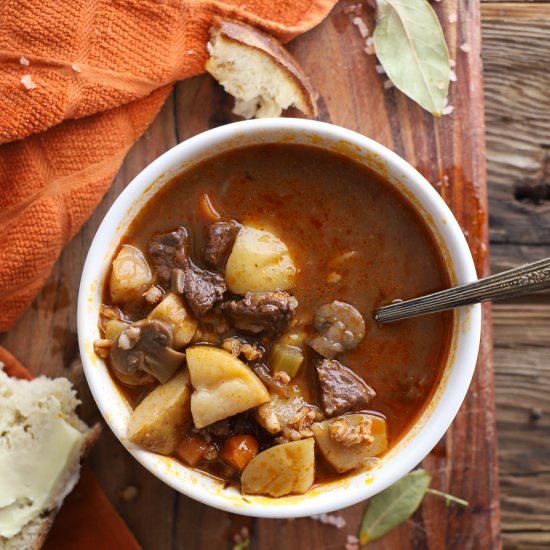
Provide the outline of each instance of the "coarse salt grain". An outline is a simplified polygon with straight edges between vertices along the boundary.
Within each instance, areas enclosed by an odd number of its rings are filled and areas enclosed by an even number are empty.
[[[27,90],[34,89],[38,86],[34,83],[30,74],[26,74],[21,78],[21,82],[23,85]]]
[[[456,65],[456,61],[453,59],[449,59],[449,64],[451,68],[454,68]]]
[[[368,37],[365,42],[366,46],[364,50],[367,55],[374,55],[375,53],[374,42],[374,38],[372,37]]]
[[[334,524],[337,529],[341,529],[346,526],[346,520],[341,516],[337,516]]]
[[[312,515],[311,518],[325,525],[335,526],[337,529],[341,529],[346,526],[346,521],[343,516],[339,515],[323,513],[319,515]]]
[[[78,73],[82,72],[81,71],[81,69],[78,64],[74,63],[71,65],[72,70]]]
[[[388,90],[389,89],[390,89],[395,86],[391,80],[385,80],[383,84],[384,89]]]
[[[348,534],[346,538],[345,550],[359,550],[360,546],[359,545],[359,538],[354,535]]]
[[[456,13],[451,13],[448,17],[448,21],[451,23],[456,23],[458,18]]]
[[[457,76],[455,71],[453,70],[451,70],[449,74],[449,80],[453,82],[456,82],[457,80]]]
[[[376,72],[379,74],[385,74],[385,71],[382,65],[377,64],[375,67]]]
[[[471,48],[469,44],[467,43],[463,43],[460,47],[460,48],[463,52],[468,53],[471,51]]]
[[[20,65],[24,66],[28,66],[30,65],[30,61],[26,58],[27,57],[21,56],[19,60]]]
[[[444,115],[449,115],[453,113],[454,109],[455,108],[451,105],[447,105],[443,108],[442,113]]]
[[[193,49],[189,49],[187,53],[190,55],[193,55],[195,53]]]
[[[366,38],[367,37],[369,33],[368,28],[363,20],[359,17],[354,17],[352,21],[353,24],[357,27],[362,38]]]

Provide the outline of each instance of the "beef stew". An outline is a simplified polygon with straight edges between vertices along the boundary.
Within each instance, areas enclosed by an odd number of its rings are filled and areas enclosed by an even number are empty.
[[[106,284],[99,323],[102,338],[95,343],[96,353],[106,359],[113,377],[133,408],[128,439],[154,452],[171,455],[186,465],[239,485],[244,493],[277,496],[305,492],[314,484],[367,467],[403,436],[424,410],[440,380],[449,351],[453,314],[435,314],[382,327],[373,322],[371,311],[393,299],[405,299],[449,287],[449,279],[443,259],[426,224],[403,196],[377,174],[347,157],[311,146],[271,144],[251,146],[225,153],[195,165],[173,179],[142,208],[122,239]]]

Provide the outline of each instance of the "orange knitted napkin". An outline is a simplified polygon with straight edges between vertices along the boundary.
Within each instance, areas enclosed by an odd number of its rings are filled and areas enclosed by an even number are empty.
[[[120,166],[126,153],[156,115],[175,81],[203,72],[209,28],[215,16],[235,18],[264,29],[284,42],[318,24],[327,14],[337,0],[70,0],[3,0],[0,6],[0,148],[0,331],[8,329],[30,303],[47,278],[62,248],[75,234],[104,194]]]

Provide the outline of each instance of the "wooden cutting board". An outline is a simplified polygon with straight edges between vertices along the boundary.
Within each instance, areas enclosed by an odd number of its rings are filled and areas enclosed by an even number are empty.
[[[355,130],[388,146],[414,165],[439,191],[456,216],[469,242],[480,276],[488,273],[487,195],[485,174],[483,101],[480,59],[479,3],[468,0],[447,0],[433,4],[442,21],[458,80],[451,88],[450,103],[454,108],[453,114],[437,120],[394,89],[384,89],[384,79],[376,71],[376,57],[365,54],[365,40],[351,20],[356,16],[346,12],[359,1],[341,1],[321,25],[289,46],[304,67],[319,95],[320,119]],[[126,184],[154,158],[177,143],[207,129],[232,121],[231,101],[210,77],[202,76],[179,83],[160,114],[145,135],[130,152],[111,189],[95,213],[62,254],[49,281],[27,313],[13,329],[0,337],[0,341],[36,374],[67,375],[75,381],[83,399],[83,417],[90,422],[100,418],[82,376],[76,337],[76,298],[81,270],[90,242],[104,214]],[[384,549],[432,548],[483,549],[500,547],[499,511],[490,309],[485,307],[480,355],[474,379],[461,411],[443,439],[422,464],[433,476],[432,487],[469,500],[469,507],[449,506],[439,497],[428,496],[412,519],[370,547]],[[128,454],[107,429],[91,456],[91,464],[106,492],[146,550],[231,548],[231,537],[245,525],[251,532],[251,549],[343,549],[347,533],[355,535],[366,504],[357,505],[340,512],[348,524],[341,531],[308,518],[291,521],[246,518],[218,511],[179,495],[148,473]],[[372,11],[364,4],[362,17],[372,33]]]

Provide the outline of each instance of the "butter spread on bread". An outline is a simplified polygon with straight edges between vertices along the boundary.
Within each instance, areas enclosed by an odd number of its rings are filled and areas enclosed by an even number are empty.
[[[56,512],[65,497],[73,488],[79,477],[81,455],[88,444],[92,430],[77,417],[75,409],[79,402],[70,382],[66,378],[50,379],[42,376],[29,381],[9,377],[0,369],[0,547],[8,549],[15,548],[36,548],[44,538]]]

